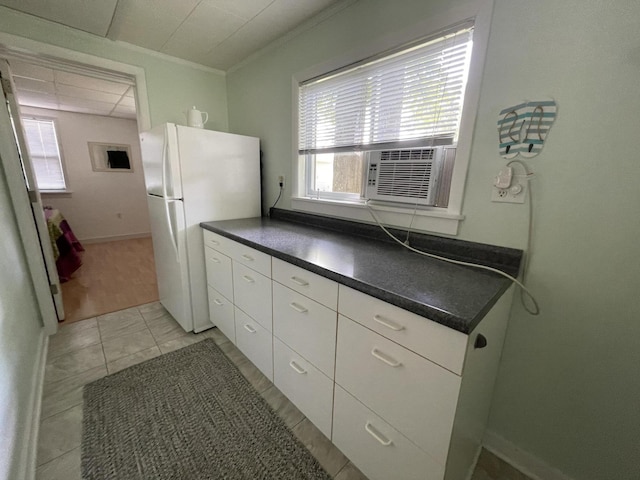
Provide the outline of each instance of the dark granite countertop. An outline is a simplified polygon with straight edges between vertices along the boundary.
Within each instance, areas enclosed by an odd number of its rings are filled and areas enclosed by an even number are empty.
[[[509,280],[493,272],[453,264],[419,255],[379,236],[377,227],[293,212],[273,210],[271,216],[200,223],[201,227],[345,285],[464,333],[469,334],[511,284]],[[516,273],[523,253],[517,250],[412,233],[412,246],[447,257],[479,262],[493,266],[512,274]]]

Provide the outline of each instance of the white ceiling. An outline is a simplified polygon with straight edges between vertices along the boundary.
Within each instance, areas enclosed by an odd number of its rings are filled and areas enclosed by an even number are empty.
[[[128,43],[221,70],[226,70],[297,27],[308,19],[341,0],[54,0],[0,0],[0,5],[99,36]],[[128,84],[113,82],[30,64],[14,58],[10,61],[19,105],[125,118],[136,118],[134,91]]]
[[[54,0],[0,0],[0,5],[103,37],[128,43],[218,69],[226,70],[298,26],[311,17],[340,0]]]
[[[135,119],[136,115],[134,88],[129,84],[114,82],[31,64],[18,60],[10,59],[10,65],[18,101],[21,106],[26,106],[98,115]]]

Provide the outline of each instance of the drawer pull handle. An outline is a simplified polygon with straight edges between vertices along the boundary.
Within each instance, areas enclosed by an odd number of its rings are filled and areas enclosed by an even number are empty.
[[[395,368],[401,366],[402,363],[389,356],[381,351],[374,347],[371,351],[371,355],[388,365]]]
[[[289,364],[291,368],[299,374],[306,374],[307,372],[306,370],[299,366],[296,362],[292,360]]]
[[[253,334],[257,332],[256,331],[254,328],[247,324],[245,324],[244,327],[248,332]]]
[[[255,283],[255,280],[252,278],[244,274],[242,278],[248,283]]]
[[[213,301],[215,305],[221,306],[224,305],[223,302],[222,302],[218,299],[214,299]]]
[[[305,313],[309,310],[304,307],[294,302],[291,302],[289,305],[291,308],[300,313]]]
[[[211,257],[210,260],[215,263],[220,263],[220,260],[219,259],[215,257]]]
[[[249,255],[245,254],[241,254],[242,258],[248,261],[254,261],[254,258]]]
[[[208,242],[214,245],[220,245],[220,243],[218,241],[210,239]]]
[[[379,432],[369,421],[365,425],[365,430],[377,441],[384,446],[388,446],[392,444],[392,440],[387,439],[384,435]]]
[[[405,329],[405,327],[404,326],[376,314],[373,318],[378,323],[392,330],[396,331],[400,331]]]
[[[300,286],[308,286],[309,284],[310,283],[306,281],[295,276],[292,276],[290,279],[295,283]]]

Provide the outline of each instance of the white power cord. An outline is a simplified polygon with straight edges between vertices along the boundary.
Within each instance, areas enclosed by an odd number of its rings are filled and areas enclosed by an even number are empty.
[[[521,299],[523,307],[528,313],[535,316],[540,313],[539,305],[531,292],[526,288],[524,284],[512,276],[498,269],[484,265],[455,260],[422,251],[412,247],[400,240],[387,230],[383,224],[381,223],[372,207],[369,205],[367,200],[365,204],[373,218],[380,228],[390,237],[396,242],[405,248],[421,255],[458,265],[466,266],[480,269],[496,273],[508,279],[519,287],[521,292]],[[534,308],[530,310],[524,302],[523,294],[528,296],[532,303]]]

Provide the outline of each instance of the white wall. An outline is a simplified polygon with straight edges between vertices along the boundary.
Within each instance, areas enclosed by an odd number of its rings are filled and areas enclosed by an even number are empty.
[[[150,228],[137,126],[134,120],[50,110],[21,107],[23,117],[36,116],[56,119],[56,123],[66,170],[68,188],[73,192],[69,194],[43,194],[43,204],[59,209],[67,220],[80,241],[114,240],[136,236],[150,235]],[[89,152],[88,142],[127,144],[131,146],[131,160],[133,171],[94,172],[92,168]]]
[[[495,437],[578,480],[637,480],[640,476],[640,307],[638,300],[640,269],[638,208],[640,204],[640,163],[635,142],[638,132],[640,105],[640,2],[633,0],[603,2],[596,0],[496,0],[467,179],[460,239],[524,248],[527,235],[527,206],[491,203],[491,180],[506,162],[498,154],[497,116],[501,109],[519,102],[553,96],[559,104],[557,120],[539,157],[527,162],[534,171],[534,238],[529,283],[543,310],[539,317],[530,317],[517,302],[513,307],[489,426]],[[260,137],[264,155],[267,198],[276,199],[278,174],[292,172],[292,75],[326,62],[449,11],[474,0],[361,0],[228,74],[229,121],[232,131]],[[288,197],[278,205],[290,208]]]

